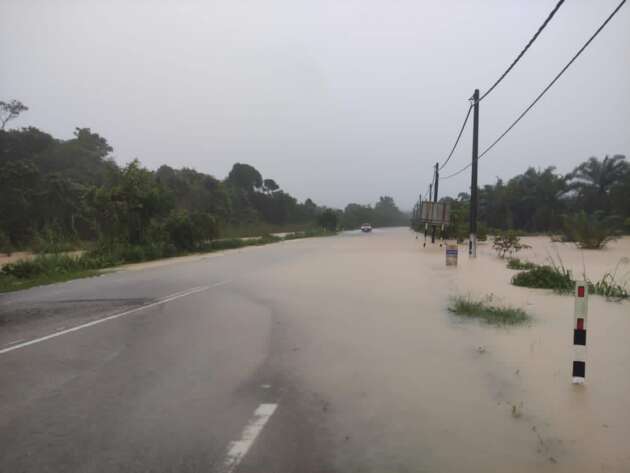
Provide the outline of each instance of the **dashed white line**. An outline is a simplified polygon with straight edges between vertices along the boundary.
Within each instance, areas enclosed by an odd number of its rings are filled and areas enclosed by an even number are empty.
[[[261,404],[255,411],[253,416],[245,427],[239,440],[231,442],[228,446],[227,455],[220,473],[232,473],[240,463],[247,453],[266,424],[277,408],[278,404]]]
[[[153,307],[184,297],[229,283],[231,281],[223,281],[207,286],[201,286],[182,292],[177,292],[155,302],[119,313],[115,314],[96,320],[67,329],[58,331],[51,334],[8,347],[0,350],[0,355],[51,339],[73,332],[119,318],[128,315]]]

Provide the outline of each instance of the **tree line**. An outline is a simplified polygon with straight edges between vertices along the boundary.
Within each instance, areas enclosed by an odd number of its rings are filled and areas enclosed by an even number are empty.
[[[0,247],[25,248],[83,241],[93,241],[105,246],[124,245],[146,245],[158,242],[174,246],[176,250],[194,250],[200,243],[218,238],[224,234],[226,229],[251,227],[269,229],[323,227],[329,230],[355,227],[366,221],[381,226],[407,224],[407,218],[396,206],[391,197],[382,197],[374,207],[351,204],[343,211],[319,206],[309,198],[301,202],[283,190],[274,179],[264,178],[255,167],[244,163],[235,163],[224,180],[189,168],[176,169],[165,164],[154,171],[146,168],[137,159],[121,166],[112,157],[113,148],[105,138],[88,128],[76,128],[71,139],[59,139],[34,127],[7,130],[4,125],[29,108],[17,101],[0,102]]]
[[[568,223],[579,221],[584,221],[594,225],[606,226],[614,232],[630,232],[630,165],[623,154],[601,158],[591,157],[577,166],[568,174],[558,173],[553,165],[543,169],[530,168],[506,182],[498,178],[494,184],[486,185],[479,189],[479,220],[481,233],[491,230],[515,230],[532,233],[566,233]],[[452,223],[447,231],[461,239],[467,238],[470,194],[461,192],[456,198],[444,197],[439,201],[450,203]]]

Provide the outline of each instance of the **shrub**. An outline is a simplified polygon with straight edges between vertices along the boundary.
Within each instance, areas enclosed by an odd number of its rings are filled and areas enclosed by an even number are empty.
[[[338,216],[334,211],[330,209],[326,209],[323,213],[319,215],[318,220],[318,224],[323,228],[329,231],[336,231],[338,223]]]
[[[519,238],[516,232],[512,230],[507,230],[509,231],[501,232],[494,237],[493,242],[493,247],[498,253],[499,257],[503,258],[507,255],[513,255],[522,249],[529,248],[531,247],[529,245],[521,243]]]
[[[562,266],[541,265],[515,275],[511,279],[512,284],[517,286],[535,288],[543,288],[552,289],[558,292],[570,292],[574,290],[575,282],[572,277],[571,271]]]
[[[2,267],[2,274],[20,279],[32,278],[47,274],[60,273],[67,273],[90,269],[93,264],[89,259],[59,254],[41,255],[29,260],[26,259],[7,264]]]
[[[193,223],[187,211],[181,210],[171,212],[165,223],[165,229],[168,235],[169,240],[177,249],[190,251],[194,249],[195,244],[194,237],[195,232]]]
[[[64,235],[59,226],[55,224],[51,224],[46,226],[34,237],[32,244],[32,248],[35,253],[53,254],[58,253],[71,251],[77,248],[77,237],[69,238]]]
[[[519,270],[527,270],[535,268],[537,265],[533,263],[527,261],[523,261],[518,258],[510,257],[508,261],[507,267],[510,269]]]
[[[596,212],[591,215],[587,215],[583,210],[577,214],[564,216],[562,224],[563,236],[563,240],[571,242],[575,242],[578,247],[582,249],[601,249],[610,241],[616,239],[619,233],[618,228],[618,219],[613,216],[604,217],[600,212]]]

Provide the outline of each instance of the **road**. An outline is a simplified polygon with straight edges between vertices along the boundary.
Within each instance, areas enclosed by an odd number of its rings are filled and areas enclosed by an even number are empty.
[[[600,437],[593,449],[585,448],[583,436],[572,437],[576,426],[557,404],[546,404],[544,395],[535,395],[534,372],[554,380],[550,393],[566,398],[574,395],[552,362],[556,351],[541,352],[545,361],[528,367],[513,353],[531,355],[532,340],[544,347],[545,337],[525,327],[523,336],[456,321],[446,310],[452,287],[461,284],[445,266],[441,248],[423,250],[408,229],[377,229],[371,234],[348,232],[335,237],[307,239],[151,264],[84,279],[0,296],[0,472],[315,472],[594,471],[605,465],[609,471],[627,471],[630,455],[622,443]],[[627,439],[626,414],[615,414],[617,407],[627,407],[626,396],[605,399],[613,412],[600,412],[583,422],[602,423]],[[557,356],[561,366],[570,354]]]

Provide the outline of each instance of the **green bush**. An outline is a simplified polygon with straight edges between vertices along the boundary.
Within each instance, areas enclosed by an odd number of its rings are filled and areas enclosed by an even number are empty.
[[[338,224],[338,218],[337,213],[330,209],[327,209],[319,215],[318,220],[318,224],[323,228],[329,231],[336,231]]]
[[[572,277],[571,271],[561,266],[556,266],[542,265],[514,275],[511,280],[512,284],[517,286],[533,288],[543,288],[552,289],[558,292],[570,292],[574,290],[575,282]]]
[[[513,255],[522,249],[529,248],[529,245],[521,243],[519,237],[516,232],[512,230],[507,230],[509,231],[501,232],[494,236],[493,243],[493,249],[497,251],[499,257],[503,258],[507,255]]]
[[[575,242],[578,247],[582,249],[601,249],[609,242],[617,238],[619,234],[619,225],[618,218],[611,216],[606,217],[600,212],[596,212],[591,215],[587,215],[583,210],[577,214],[564,216],[562,224],[563,236],[564,241]]]
[[[77,248],[78,242],[76,236],[69,237],[63,233],[59,226],[54,224],[50,224],[45,226],[34,238],[31,245],[32,249],[35,253],[50,254],[73,251]]]

